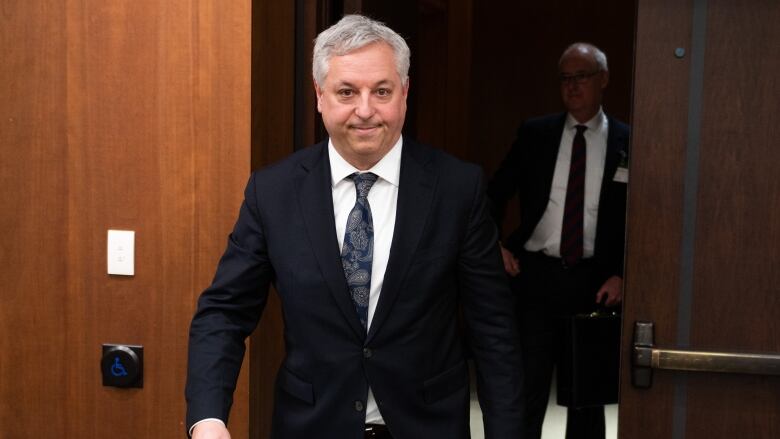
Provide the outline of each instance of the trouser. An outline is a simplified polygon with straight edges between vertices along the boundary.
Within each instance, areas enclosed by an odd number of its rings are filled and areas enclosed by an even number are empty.
[[[592,261],[586,260],[574,267],[565,268],[560,260],[537,254],[525,253],[520,255],[521,274],[512,281],[513,288],[518,296],[518,309],[524,365],[525,399],[525,439],[539,439],[548,402],[552,376],[561,344],[561,325],[564,317],[579,312],[590,311],[596,307],[595,296],[604,279],[600,279]],[[604,407],[600,406],[580,409],[569,408],[567,414],[566,439],[605,439]]]

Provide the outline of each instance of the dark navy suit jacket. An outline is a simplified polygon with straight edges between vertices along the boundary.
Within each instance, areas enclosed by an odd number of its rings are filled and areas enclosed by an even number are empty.
[[[517,255],[521,254],[523,247],[542,217],[548,203],[561,139],[567,113],[562,113],[528,120],[519,127],[517,136],[509,152],[490,182],[488,192],[493,215],[499,222],[503,217],[506,205],[511,196],[518,195],[520,207],[520,224],[504,242],[505,247]],[[624,256],[627,186],[626,182],[614,181],[618,166],[622,161],[627,163],[629,150],[629,126],[607,115],[608,123],[607,149],[602,183],[600,192],[594,253],[595,264],[601,283],[614,274],[622,277]]]
[[[278,164],[251,174],[240,214],[211,286],[202,293],[191,325],[187,387],[187,427],[206,417],[227,418],[244,350],[244,339],[253,331],[265,306],[270,283],[274,285],[282,301],[286,354],[277,376],[272,427],[274,438],[362,438],[365,415],[363,407],[370,385],[388,427],[395,438],[469,438],[469,398],[467,365],[457,315],[460,302],[478,372],[478,389],[488,438],[520,438],[522,421],[521,363],[513,304],[497,245],[497,231],[489,213],[480,168],[404,138],[395,229],[385,279],[373,321],[366,335],[348,293],[335,232],[327,142],[297,152]]]

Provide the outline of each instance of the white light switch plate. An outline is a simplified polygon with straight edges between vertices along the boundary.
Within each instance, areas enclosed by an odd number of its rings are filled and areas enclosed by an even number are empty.
[[[107,249],[107,270],[108,274],[134,276],[134,241],[135,231],[113,230],[108,230]]]

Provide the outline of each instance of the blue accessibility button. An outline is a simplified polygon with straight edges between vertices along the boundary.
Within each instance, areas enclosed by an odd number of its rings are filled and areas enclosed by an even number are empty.
[[[142,387],[143,383],[143,347],[139,346],[117,345],[111,345],[107,344],[103,346],[103,355],[101,361],[102,380],[104,386],[123,387]]]
[[[125,376],[129,375],[128,374],[124,366],[121,362],[119,356],[115,357],[114,363],[111,367],[111,374],[116,377]]]

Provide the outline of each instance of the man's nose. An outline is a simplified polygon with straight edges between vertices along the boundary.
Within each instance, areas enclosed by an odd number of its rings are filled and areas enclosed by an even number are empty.
[[[361,95],[356,105],[355,110],[355,114],[362,119],[368,119],[372,117],[375,112],[375,108],[371,99],[371,95],[366,93]]]
[[[563,82],[563,87],[567,90],[574,90],[578,88],[579,84],[572,78]]]

